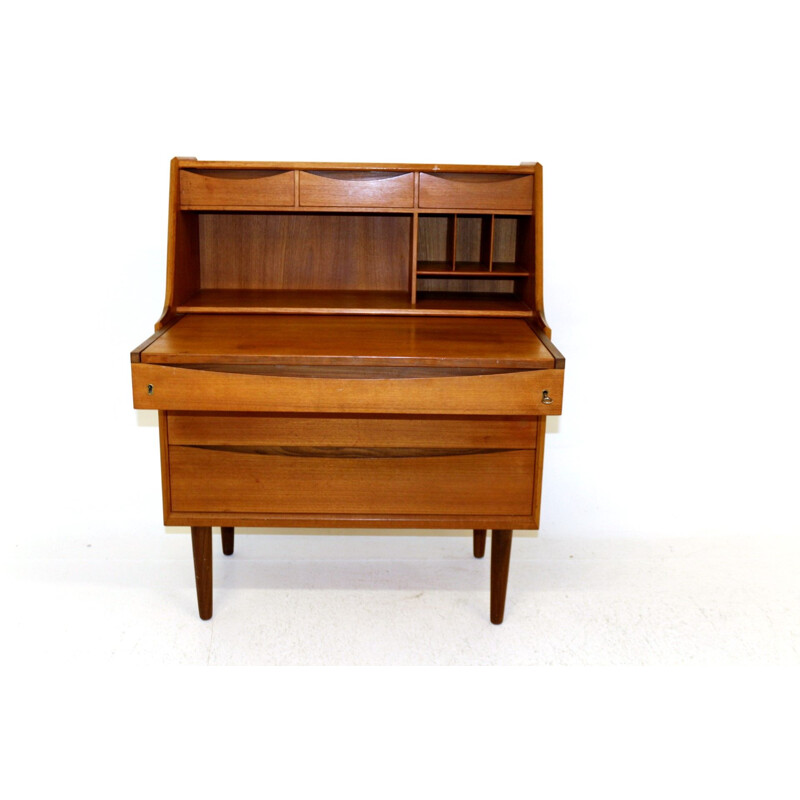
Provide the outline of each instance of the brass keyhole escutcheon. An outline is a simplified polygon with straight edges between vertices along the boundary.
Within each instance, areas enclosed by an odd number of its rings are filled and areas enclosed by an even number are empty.
[[[148,384],[147,387],[147,393],[148,395],[152,395],[154,390],[154,388],[152,384]]]
[[[548,390],[544,390],[543,392],[542,401],[543,404],[548,404],[548,405],[553,403],[553,399],[549,396]]]

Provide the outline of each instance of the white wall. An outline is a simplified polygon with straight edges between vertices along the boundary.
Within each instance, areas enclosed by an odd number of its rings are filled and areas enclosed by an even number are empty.
[[[504,163],[539,160],[545,167],[545,298],[554,340],[568,358],[564,414],[549,437],[541,534],[670,533],[693,535],[799,527],[790,494],[797,482],[794,374],[797,367],[798,195],[797,47],[783,4],[637,3],[585,4],[392,4],[139,4],[130,7],[76,3],[13,11],[1,55],[9,84],[3,110],[4,385],[6,524],[70,534],[161,531],[156,415],[132,411],[128,352],[152,331],[164,294],[169,159],[176,154],[218,159]]]

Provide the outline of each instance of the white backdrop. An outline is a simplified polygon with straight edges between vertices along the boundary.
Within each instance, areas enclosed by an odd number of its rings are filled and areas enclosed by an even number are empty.
[[[162,537],[156,415],[132,410],[128,352],[152,332],[164,295],[169,158],[176,155],[213,159],[418,162],[508,164],[536,160],[544,164],[546,312],[557,344],[567,357],[564,413],[548,436],[541,536],[684,535],[707,541],[716,534],[799,531],[794,498],[798,475],[796,304],[800,287],[798,78],[800,61],[791,2],[566,3],[474,2],[335,3],[149,2],[114,4],[79,1],[16,4],[4,12],[2,31],[2,275],[4,526],[6,546],[69,553],[62,545],[105,537],[122,550],[133,537]],[[479,695],[471,682],[461,696],[442,702],[447,686],[435,680],[435,696],[422,711],[414,703],[432,681],[418,672],[413,686],[364,694],[363,673],[310,694],[307,671],[297,682],[255,685],[241,674],[234,689],[239,711],[261,697],[269,742],[253,763],[278,744],[302,742],[288,771],[308,777],[307,753],[317,758],[341,738],[338,720],[351,717],[348,735],[373,731],[352,718],[352,698],[362,697],[394,725],[398,748],[419,740],[422,719],[427,767],[444,782],[488,746],[500,767],[513,761],[524,782],[544,764],[557,782],[576,771],[619,785],[621,753],[629,775],[681,781],[680,767],[659,765],[677,739],[689,743],[694,764],[719,765],[704,785],[712,789],[740,735],[742,686],[710,679],[689,705],[670,676],[661,685],[638,676],[632,713],[622,719],[619,698],[602,685],[576,695],[574,678],[530,682],[525,695],[487,680],[488,726],[463,702]],[[136,676],[107,686],[76,683],[49,697],[53,671],[22,685],[5,683],[15,695],[13,725],[20,749],[53,735],[46,769],[32,748],[20,774],[46,773],[60,781],[68,766],[83,786],[89,758],[99,795],[122,775],[139,797],[153,774],[131,760],[173,768],[170,787],[183,785],[174,763],[176,724],[187,722],[185,764],[213,756],[198,698],[211,679],[183,673],[162,696]],[[372,767],[396,777],[384,727],[365,744]],[[347,751],[321,762],[319,780],[350,781]],[[770,728],[756,680],[747,713],[753,737]],[[509,759],[497,714],[502,705],[504,724],[526,724]],[[600,697],[604,704],[584,725],[564,707],[569,696],[584,710]],[[768,753],[747,748],[740,761],[774,757],[773,743],[789,742],[775,725]],[[228,695],[210,710],[223,721],[232,713]],[[692,713],[718,723],[717,729],[692,724]],[[653,747],[654,719],[667,739]],[[474,738],[476,723],[495,737]],[[268,728],[277,712],[286,729]],[[320,713],[332,696],[343,705]],[[443,738],[456,750],[440,755]],[[231,787],[226,776],[208,787]],[[606,760],[597,743],[614,749]]]
[[[54,6],[41,18],[28,11],[5,33],[8,86],[5,102],[3,221],[6,458],[13,468],[6,485],[12,522],[79,534],[153,531],[161,526],[155,414],[133,412],[127,352],[152,332],[164,295],[169,159],[176,154],[212,159],[506,163],[537,160],[545,166],[545,306],[555,341],[567,358],[564,414],[548,437],[541,535],[624,533],[695,535],[799,527],[792,513],[798,438],[794,391],[798,273],[798,193],[797,48],[781,4],[671,4],[660,12],[625,3],[543,8],[506,3],[447,5],[409,3],[393,8],[333,4],[262,9],[241,4],[141,7],[132,15],[84,5]]]

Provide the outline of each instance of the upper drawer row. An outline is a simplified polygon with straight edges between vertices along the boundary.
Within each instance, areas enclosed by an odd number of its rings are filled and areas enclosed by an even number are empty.
[[[180,174],[180,206],[185,209],[254,208],[260,207],[415,208],[415,173],[372,171],[220,170],[181,169]],[[528,174],[441,173],[419,173],[419,208],[476,209],[518,211],[531,211],[533,202],[533,176]]]

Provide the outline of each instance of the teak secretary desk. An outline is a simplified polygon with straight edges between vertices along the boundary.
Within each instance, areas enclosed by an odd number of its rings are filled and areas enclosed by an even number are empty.
[[[487,529],[492,529],[490,619],[502,623],[513,529],[538,529],[546,416],[561,414],[564,360],[552,343],[542,307],[542,170],[539,164],[516,166],[222,162],[180,158],[171,163],[166,302],[154,334],[131,353],[134,407],[159,411],[164,524],[191,527],[199,612],[204,620],[212,615],[211,526],[221,526],[223,553],[232,555],[234,526],[356,527],[473,529],[474,556],[483,557]]]

